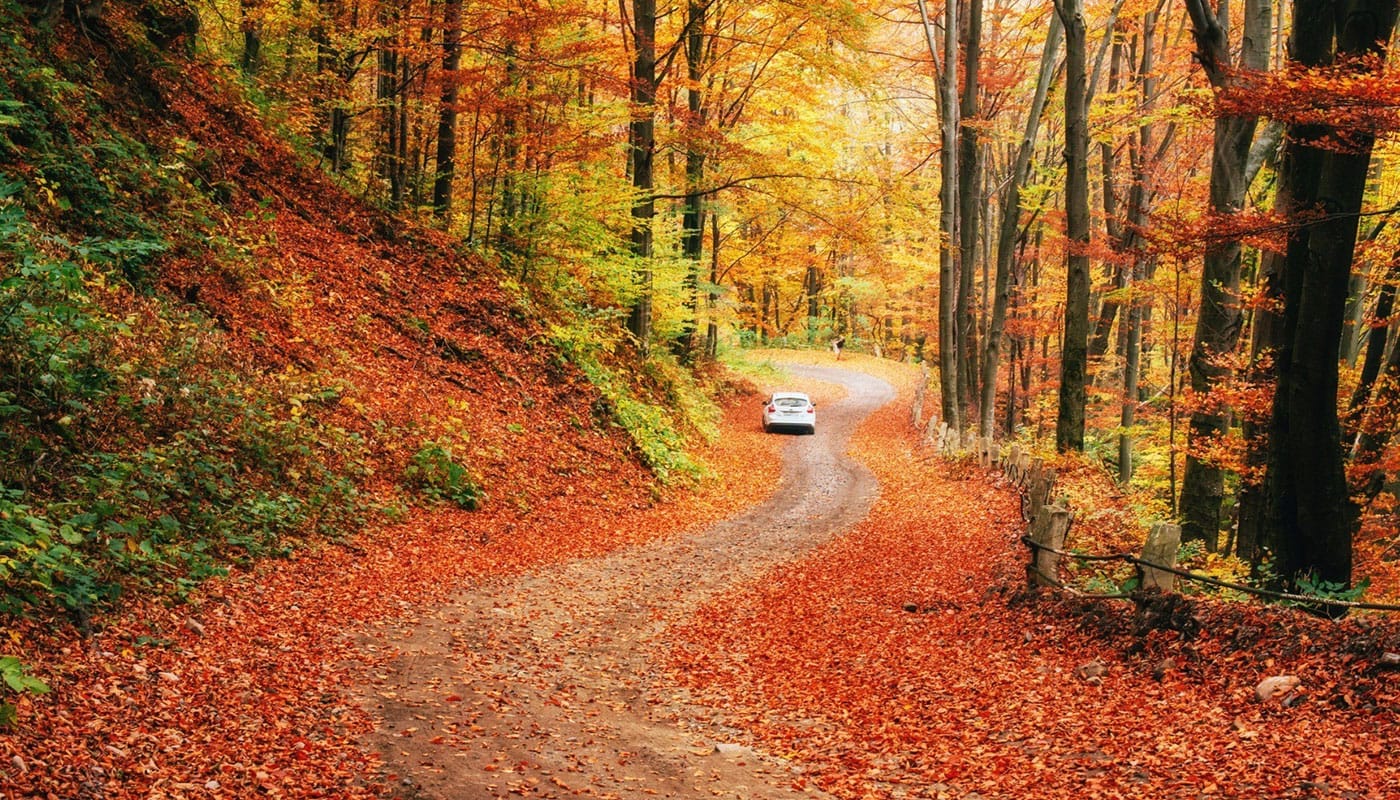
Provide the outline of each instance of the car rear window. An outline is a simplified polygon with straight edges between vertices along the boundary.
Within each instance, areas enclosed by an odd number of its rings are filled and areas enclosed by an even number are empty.
[[[808,403],[807,401],[799,398],[778,398],[773,402],[777,407],[784,408],[804,408]]]

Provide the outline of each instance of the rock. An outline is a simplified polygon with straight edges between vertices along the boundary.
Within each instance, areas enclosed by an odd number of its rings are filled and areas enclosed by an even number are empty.
[[[1159,662],[1153,669],[1151,674],[1154,680],[1162,681],[1167,674],[1175,669],[1176,666],[1173,659],[1167,658]]]
[[[1379,665],[1384,668],[1393,669],[1400,668],[1400,653],[1386,651],[1379,657]]]
[[[28,772],[28,766],[22,757],[16,754],[11,758],[11,762],[19,773],[23,774]]]
[[[751,749],[743,745],[732,743],[718,743],[714,745],[713,752],[721,754],[736,755],[742,755],[751,752]]]
[[[1294,693],[1302,682],[1296,675],[1280,675],[1266,678],[1257,685],[1255,691],[1256,698],[1263,703],[1273,699],[1278,698],[1286,700],[1288,696]]]
[[[203,624],[191,617],[186,619],[184,624],[187,629],[199,636],[204,636],[206,632],[205,626]]]
[[[1102,682],[1102,676],[1107,673],[1108,669],[1106,665],[1096,659],[1081,665],[1075,669],[1076,676],[1085,682],[1100,685]]]

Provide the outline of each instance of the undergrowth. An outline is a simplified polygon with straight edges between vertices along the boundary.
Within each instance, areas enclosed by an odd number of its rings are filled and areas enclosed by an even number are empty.
[[[338,537],[367,512],[356,485],[365,472],[365,448],[357,436],[321,422],[317,410],[336,404],[343,390],[308,372],[253,373],[233,359],[209,320],[155,292],[162,256],[201,234],[192,220],[214,218],[209,197],[162,165],[162,157],[107,124],[108,114],[84,79],[36,57],[45,45],[20,38],[38,34],[14,5],[0,5],[0,616],[66,612],[83,627],[92,613],[132,590],[182,598],[200,581],[254,557],[285,554],[309,537]],[[167,212],[174,204],[188,212],[179,223]]]
[[[618,425],[628,433],[642,460],[663,483],[698,479],[705,474],[705,466],[688,453],[687,429],[710,440],[716,435],[718,414],[714,405],[696,385],[692,376],[662,355],[654,354],[640,367],[644,384],[654,387],[659,396],[652,400],[636,397],[636,382],[607,358],[615,335],[604,329],[597,320],[577,315],[571,324],[550,324],[548,336],[559,355],[581,371],[601,394],[594,414],[602,423]]]

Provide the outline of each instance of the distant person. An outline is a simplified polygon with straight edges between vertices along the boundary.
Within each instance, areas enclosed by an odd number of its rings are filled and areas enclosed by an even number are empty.
[[[844,336],[839,336],[832,341],[832,348],[834,355],[835,353],[836,360],[840,360],[845,341]]]

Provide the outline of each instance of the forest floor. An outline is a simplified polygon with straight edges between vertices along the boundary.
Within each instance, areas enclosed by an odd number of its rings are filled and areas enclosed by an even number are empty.
[[[194,606],[138,609],[84,639],[44,639],[43,673],[56,691],[21,705],[22,727],[0,738],[0,798],[383,798],[461,800],[520,797],[1169,798],[1387,798],[1400,796],[1400,678],[1379,656],[1400,649],[1397,625],[1372,616],[1334,623],[1287,610],[1184,599],[1142,612],[1127,603],[1094,603],[1024,591],[1022,524],[1015,487],[967,462],[943,460],[919,448],[908,418],[909,378],[865,358],[844,362],[890,379],[873,378],[817,355],[791,369],[820,402],[820,430],[816,436],[767,436],[758,431],[756,398],[733,398],[713,460],[720,476],[701,492],[612,516],[585,510],[512,528],[487,514],[425,513],[335,547],[216,582]],[[1261,679],[1296,675],[1299,688],[1267,702],[1254,695]]]

